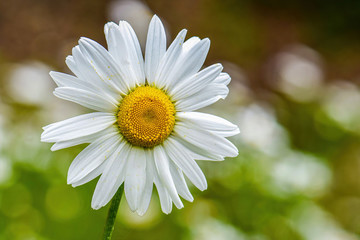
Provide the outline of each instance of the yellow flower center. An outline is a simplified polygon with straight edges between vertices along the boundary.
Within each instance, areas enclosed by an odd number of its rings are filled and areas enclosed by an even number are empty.
[[[166,94],[161,90],[154,87],[146,86],[141,86],[136,88],[133,92],[124,97],[120,104],[118,114],[118,123],[119,129],[124,138],[133,145],[149,148],[160,144],[169,136],[173,129],[175,122],[175,109],[174,105]]]

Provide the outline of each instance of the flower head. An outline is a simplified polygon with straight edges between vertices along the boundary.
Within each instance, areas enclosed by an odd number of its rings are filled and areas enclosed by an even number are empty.
[[[229,75],[222,72],[222,64],[214,64],[200,71],[209,49],[210,43],[209,39],[201,40],[197,37],[193,37],[184,42],[186,30],[182,30],[167,49],[165,31],[160,19],[155,15],[152,19],[149,27],[144,61],[139,43],[133,30],[127,22],[122,21],[118,24],[112,23],[105,24],[105,34],[108,46],[108,51],[97,43],[87,38],[80,38],[78,46],[73,48],[72,55],[67,57],[66,62],[75,76],[52,71],[50,74],[58,86],[54,92],[57,97],[77,103],[96,111],[45,126],[41,138],[42,142],[56,142],[52,147],[53,151],[84,143],[90,143],[73,161],[68,172],[68,183],[75,187],[88,182],[101,175],[96,187],[92,201],[92,207],[97,210],[107,204],[120,186],[124,184],[126,199],[131,209],[141,215],[145,213],[150,201],[154,183],[158,191],[163,212],[170,214],[173,202],[177,208],[182,208],[183,204],[179,196],[189,201],[194,201],[188,188],[184,175],[200,190],[205,190],[207,186],[205,177],[195,160],[222,160],[227,156],[233,157],[238,155],[237,148],[225,138],[239,133],[238,127],[220,117],[193,111],[209,105],[226,96],[228,92],[227,84],[231,81]]]

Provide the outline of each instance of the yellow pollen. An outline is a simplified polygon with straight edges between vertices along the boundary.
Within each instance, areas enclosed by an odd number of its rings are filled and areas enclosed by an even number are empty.
[[[124,97],[119,106],[118,117],[117,121],[120,132],[128,142],[135,146],[139,146],[147,148],[150,148],[162,143],[170,134],[172,132],[175,122],[175,109],[174,105],[166,94],[161,90],[154,87],[146,86],[141,86],[136,88],[133,92]]]

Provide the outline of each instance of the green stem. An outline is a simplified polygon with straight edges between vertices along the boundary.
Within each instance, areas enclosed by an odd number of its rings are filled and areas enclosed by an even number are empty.
[[[124,184],[123,183],[117,191],[112,200],[109,210],[105,226],[104,233],[104,240],[111,240],[112,233],[114,229],[114,225],[116,217],[121,199],[123,192],[124,188]]]

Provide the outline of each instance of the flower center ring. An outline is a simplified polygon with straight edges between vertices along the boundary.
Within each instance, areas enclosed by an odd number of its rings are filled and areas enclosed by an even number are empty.
[[[143,147],[150,148],[162,143],[172,132],[175,122],[175,109],[174,105],[166,94],[162,90],[149,86],[139,86],[129,94],[120,102],[117,121],[119,129],[124,138],[133,145]]]

